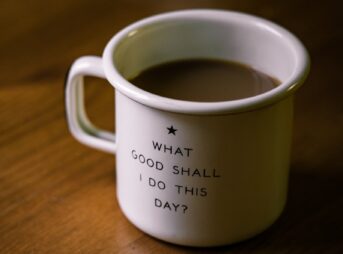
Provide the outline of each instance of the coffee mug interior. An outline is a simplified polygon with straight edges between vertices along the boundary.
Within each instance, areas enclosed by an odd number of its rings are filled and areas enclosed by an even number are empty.
[[[293,74],[296,67],[296,54],[290,45],[280,33],[272,27],[260,22],[252,20],[240,20],[242,21],[205,17],[191,18],[185,17],[182,19],[172,19],[150,24],[128,32],[124,39],[119,44],[114,52],[114,63],[120,74],[126,79],[132,79],[142,71],[152,66],[171,61],[187,59],[216,59],[234,61],[246,64],[258,70],[283,81]]]
[[[250,15],[236,12],[216,10],[184,10],[153,16],[137,22],[125,28],[115,35],[106,46],[103,56],[103,63],[106,77],[116,90],[138,102],[154,108],[175,112],[189,114],[215,114],[243,112],[259,108],[277,102],[290,95],[300,87],[307,75],[309,68],[309,58],[306,50],[300,41],[293,35],[285,29],[276,24],[264,19]],[[198,102],[172,99],[167,97],[159,96],[139,88],[128,81],[135,77],[148,68],[160,64],[185,59],[205,59],[231,61],[242,63],[281,81],[280,85],[262,94],[241,99],[215,102]]]

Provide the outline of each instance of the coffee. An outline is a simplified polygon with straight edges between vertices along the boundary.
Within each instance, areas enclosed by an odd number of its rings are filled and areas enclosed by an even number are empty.
[[[175,61],[154,66],[141,72],[135,77],[129,80],[130,82],[142,89],[157,95],[182,100],[205,102],[223,101],[240,99],[257,95],[263,93],[276,87],[281,83],[277,79],[263,73],[243,64],[229,61],[202,59],[191,59],[189,60]]]

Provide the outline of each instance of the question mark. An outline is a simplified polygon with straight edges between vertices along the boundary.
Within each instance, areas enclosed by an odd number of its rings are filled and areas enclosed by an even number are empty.
[[[188,206],[186,205],[182,205],[183,209],[184,207],[183,213],[185,213],[185,212],[188,208]]]

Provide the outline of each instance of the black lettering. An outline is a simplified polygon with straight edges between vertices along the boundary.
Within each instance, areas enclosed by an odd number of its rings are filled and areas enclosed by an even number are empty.
[[[213,169],[213,177],[220,177],[220,175],[216,175],[216,169]]]
[[[174,153],[176,155],[177,154],[181,154],[179,155],[183,156],[182,150],[178,147]]]
[[[158,161],[155,161],[151,158],[147,158],[142,154],[137,153],[136,149],[131,151],[132,157],[133,159],[137,160],[142,164],[147,164],[148,167],[152,168],[156,168],[158,170],[163,170],[164,166],[162,162]]]
[[[155,208],[156,207],[163,209],[166,209],[172,212],[178,212],[185,213],[188,208],[188,206],[184,204],[180,204],[166,201],[163,201],[157,198],[155,198],[154,201]]]
[[[154,179],[150,177],[149,178],[148,182],[151,187],[155,187],[156,186],[156,182],[155,179]]]
[[[165,154],[167,150],[171,153],[169,154],[172,154],[172,146],[167,147],[164,143],[164,150]]]
[[[210,169],[202,168],[204,169],[192,168],[188,168],[181,166],[175,165],[174,164],[172,173],[175,175],[180,175],[184,176],[209,178],[217,178],[221,177],[217,171],[215,170],[217,169]]]
[[[181,175],[184,175],[186,172],[187,176],[190,176],[190,168],[189,168],[185,170],[182,166],[181,169]]]
[[[174,165],[173,168],[173,174],[178,175],[180,171],[179,170],[177,165]]]
[[[148,182],[149,186],[154,187],[156,187],[157,185],[158,189],[162,190],[166,189],[166,184],[162,181],[157,181],[154,179],[150,177],[149,176]]]
[[[187,157],[191,156],[190,155],[190,151],[194,150],[191,148],[185,148],[183,149],[187,151]]]
[[[174,185],[177,189],[178,194],[182,193],[181,192],[181,190],[182,186],[178,185]]]
[[[204,187],[200,188],[198,187],[186,186],[178,185],[174,185],[176,188],[178,194],[180,195],[184,195],[199,196],[203,197],[207,196],[208,193],[206,188]]]
[[[166,184],[162,181],[158,181],[157,183],[157,187],[162,190],[164,190],[166,188]]]
[[[166,202],[163,207],[164,209],[168,208],[171,212],[172,210],[168,202]]]
[[[137,159],[138,155],[137,157],[136,150],[132,150],[131,154],[132,152],[132,157],[135,159]]]
[[[194,188],[193,187],[189,187],[185,186],[184,188],[185,190],[185,194],[186,196],[188,192],[192,195],[194,195]]]
[[[207,175],[206,172],[207,174],[207,170],[205,169],[203,169],[203,177],[211,177],[211,175]]]
[[[148,163],[146,164],[150,167],[153,167],[154,165],[154,161],[152,159],[148,158],[146,162]]]
[[[145,159],[144,155],[140,154],[138,157],[138,159],[141,163],[145,163]]]
[[[194,175],[201,177],[201,176],[200,172],[197,168],[193,171],[192,176],[196,176]]]
[[[201,188],[200,191],[200,196],[204,197],[207,196],[207,189],[205,188]]]
[[[184,148],[179,147],[175,148],[171,145],[168,145],[152,140],[152,143],[154,150],[161,151],[162,151],[165,153],[167,153],[177,155],[190,157],[190,155],[193,150],[192,148],[188,148],[184,147]]]
[[[180,205],[181,204],[176,204],[172,203],[173,206],[175,210],[176,213],[177,211],[177,210]]]
[[[154,149],[160,151],[162,147],[162,144],[157,143],[159,142],[152,141]]]
[[[162,170],[163,169],[163,165],[162,162],[156,161],[156,169],[158,170]]]
[[[156,207],[162,207],[162,201],[160,199],[156,198],[155,197],[155,202],[154,202]]]

